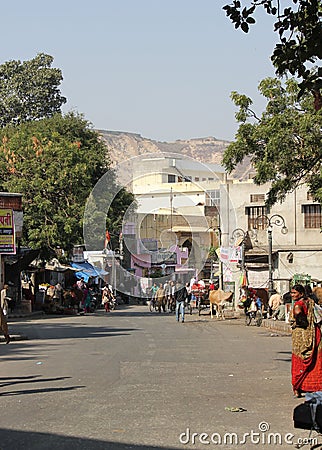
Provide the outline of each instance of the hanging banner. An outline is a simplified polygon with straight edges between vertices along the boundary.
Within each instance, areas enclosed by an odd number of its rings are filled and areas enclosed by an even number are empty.
[[[15,241],[15,237],[14,218],[12,209],[0,209],[0,254],[15,254],[16,252]]]
[[[238,263],[241,259],[241,248],[242,247],[239,246],[235,247],[221,247],[220,250],[220,258],[221,262],[228,263]]]
[[[239,246],[235,247],[230,247],[229,258],[229,262],[233,263],[237,263],[242,259],[241,256],[241,247]]]
[[[221,262],[225,262],[228,263],[229,261],[229,247],[220,247],[220,255],[219,253],[220,260]]]

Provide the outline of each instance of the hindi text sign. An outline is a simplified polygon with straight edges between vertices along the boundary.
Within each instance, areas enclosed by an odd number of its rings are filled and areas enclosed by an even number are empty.
[[[15,239],[15,231],[14,224],[13,209],[0,209],[0,254],[16,254]]]

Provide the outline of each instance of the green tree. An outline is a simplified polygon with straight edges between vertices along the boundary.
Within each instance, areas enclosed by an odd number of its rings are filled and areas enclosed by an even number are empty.
[[[314,106],[316,110],[322,109],[322,99],[321,95],[322,83],[322,68],[312,64],[322,60],[322,7],[321,0],[292,0],[293,6],[288,7],[283,9],[280,0],[261,0],[243,1],[235,0],[230,4],[226,5],[222,8],[226,11],[226,14],[234,24],[236,29],[240,27],[245,33],[248,33],[250,25],[255,24],[254,14],[257,7],[263,7],[267,14],[277,17],[274,26],[274,30],[279,36],[279,40],[274,49],[271,58],[276,70],[278,76],[289,74],[296,77],[300,81],[298,93],[300,97],[304,91],[310,91],[314,97]],[[249,8],[242,5],[249,4]]]
[[[70,113],[64,116],[57,114],[50,118],[21,124],[17,126],[9,126],[0,130],[0,190],[11,192],[21,192],[23,196],[24,218],[23,243],[33,248],[41,249],[43,258],[47,259],[54,254],[57,247],[69,251],[73,245],[83,243],[83,218],[86,201],[96,183],[104,174],[109,167],[110,162],[106,156],[106,147],[97,132],[92,129],[87,121],[80,115]],[[123,203],[132,203],[132,195],[127,197],[125,193],[122,199]],[[117,209],[113,218],[113,210],[109,219],[116,223],[119,219]],[[110,183],[115,185],[115,180],[111,179]]]
[[[266,108],[261,117],[258,117],[251,107],[253,101],[245,95],[232,92],[231,97],[235,104],[239,109],[235,117],[240,124],[234,142],[228,146],[224,154],[223,164],[230,173],[238,163],[242,162],[245,157],[249,156],[256,171],[254,182],[259,185],[271,181],[271,188],[268,194],[267,205],[269,206],[284,198],[286,194],[301,184],[307,184],[314,198],[322,203],[322,134],[322,110],[316,112],[313,107],[310,95],[305,93],[299,100],[298,94],[300,89],[296,80],[288,80],[284,86],[279,79],[267,78],[259,84],[258,90],[267,100]]]
[[[48,118],[61,111],[62,104],[66,103],[66,98],[60,95],[59,86],[63,79],[61,70],[56,68],[52,68],[53,58],[52,56],[41,53],[31,60],[23,62],[14,60],[6,62],[0,66],[0,128],[10,124],[15,125],[19,124],[23,122]]]

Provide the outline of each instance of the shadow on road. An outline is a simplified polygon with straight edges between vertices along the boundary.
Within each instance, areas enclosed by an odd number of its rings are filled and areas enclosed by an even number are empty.
[[[19,449],[30,450],[96,450],[148,450],[152,449],[159,450],[163,450],[166,448],[169,450],[175,450],[175,447],[171,448],[167,447],[139,445],[98,440],[85,438],[64,436],[47,433],[40,433],[6,429],[0,428],[1,442],[0,450],[15,450]]]
[[[54,323],[45,321],[41,323],[37,322],[35,325],[39,339],[67,339],[80,338],[84,339],[91,338],[113,337],[117,336],[128,335],[137,330],[136,328],[120,328],[109,326],[91,326],[89,322],[85,323],[86,317],[79,317],[81,323]],[[19,323],[19,325],[12,326],[11,333],[12,334],[12,329],[20,334],[25,335],[32,339],[30,328],[30,323]]]
[[[40,382],[59,381],[67,379],[72,377],[65,377],[45,378],[36,380],[36,378],[42,375],[33,375],[35,376],[17,377],[1,377],[0,380],[0,388],[17,384],[22,384]]]
[[[50,383],[64,380],[72,378],[68,376],[62,377],[45,378],[41,378],[41,375],[33,375],[35,376],[17,377],[6,377],[0,378],[0,389],[10,386],[14,385],[31,383],[34,385],[38,383]],[[24,395],[44,393],[69,391],[83,388],[87,387],[83,385],[79,386],[55,387],[45,387],[29,389],[20,389],[9,391],[0,392],[0,396],[4,397],[7,396],[11,396]]]

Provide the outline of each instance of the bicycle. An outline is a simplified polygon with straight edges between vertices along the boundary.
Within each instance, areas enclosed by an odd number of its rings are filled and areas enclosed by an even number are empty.
[[[247,312],[246,313],[245,322],[246,326],[250,326],[252,323],[253,322],[256,326],[260,327],[263,319],[261,311],[249,311]]]

